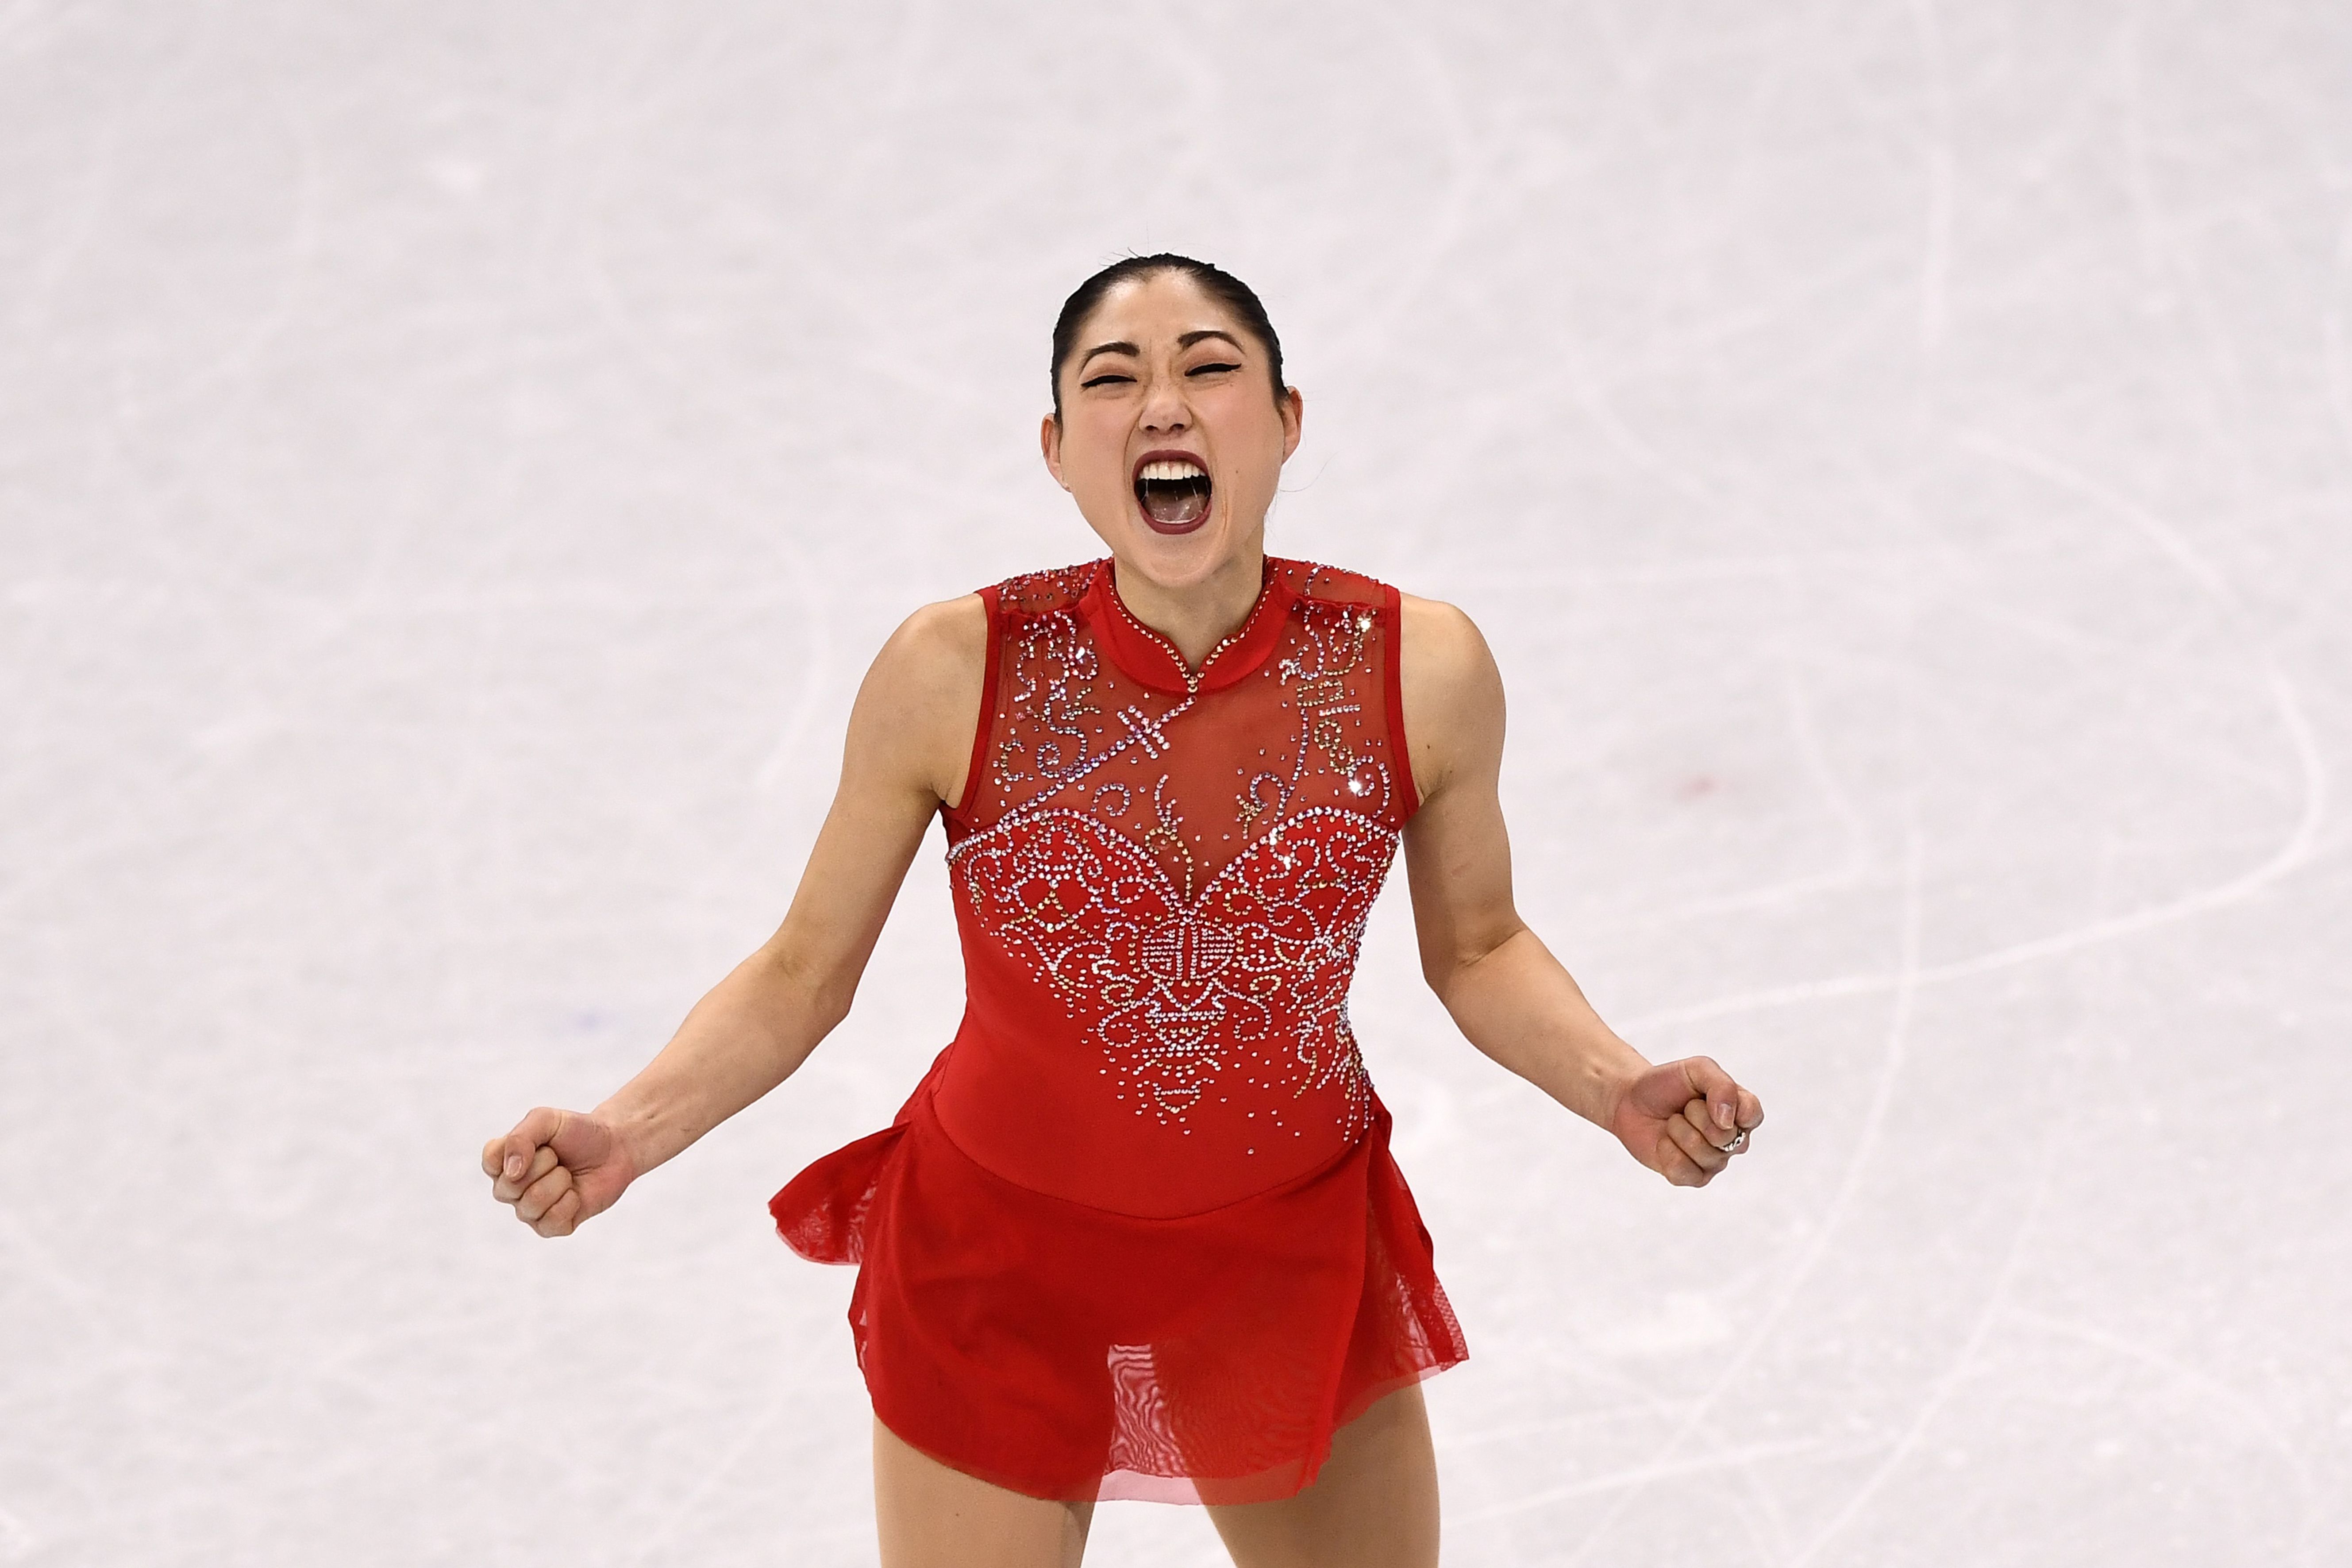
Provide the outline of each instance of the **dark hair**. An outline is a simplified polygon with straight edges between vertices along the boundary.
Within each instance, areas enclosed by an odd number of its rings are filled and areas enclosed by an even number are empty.
[[[1055,420],[1061,419],[1059,371],[1075,349],[1077,331],[1107,294],[1118,285],[1167,272],[1181,272],[1191,279],[1262,342],[1269,356],[1272,395],[1279,405],[1285,390],[1280,343],[1259,297],[1244,282],[1214,265],[1173,253],[1160,253],[1147,257],[1128,258],[1108,266],[1081,283],[1066,300],[1054,328],[1050,373]]]

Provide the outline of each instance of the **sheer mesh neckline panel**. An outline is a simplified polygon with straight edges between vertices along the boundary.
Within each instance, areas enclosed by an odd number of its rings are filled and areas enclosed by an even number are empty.
[[[961,822],[964,838],[1047,810],[1082,813],[1135,846],[1166,875],[1180,901],[1191,905],[1237,857],[1324,809],[1394,829],[1409,811],[1412,793],[1389,731],[1385,680],[1391,658],[1379,584],[1325,568],[1268,557],[1265,584],[1248,619],[1203,665],[1189,691],[1172,645],[1135,619],[1118,598],[1108,560],[1013,580],[998,590],[1001,647],[985,752]]]

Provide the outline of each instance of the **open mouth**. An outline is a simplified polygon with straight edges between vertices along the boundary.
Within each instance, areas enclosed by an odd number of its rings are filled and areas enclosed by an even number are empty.
[[[1209,517],[1212,482],[1202,464],[1189,455],[1178,453],[1148,454],[1136,467],[1133,487],[1143,519],[1159,533],[1181,534],[1198,529]]]

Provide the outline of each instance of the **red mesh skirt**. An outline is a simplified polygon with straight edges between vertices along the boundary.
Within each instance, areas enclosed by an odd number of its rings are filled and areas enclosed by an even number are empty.
[[[1149,1219],[1087,1206],[1012,1184],[965,1156],[930,1112],[937,1064],[888,1128],[817,1160],[777,1194],[769,1206],[783,1240],[808,1259],[860,1266],[848,1319],[877,1418],[908,1444],[963,1472],[1040,1499],[1246,1502],[1290,1496],[1315,1479],[1334,1432],[1383,1394],[1463,1361],[1468,1350],[1433,1269],[1431,1241],[1388,1146],[1390,1114],[1375,1099],[1370,1131],[1333,1163],[1280,1186],[1202,1215]]]

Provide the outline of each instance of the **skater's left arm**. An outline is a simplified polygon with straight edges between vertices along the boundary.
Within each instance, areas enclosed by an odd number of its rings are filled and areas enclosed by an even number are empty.
[[[1402,619],[1402,703],[1412,774],[1422,805],[1404,830],[1404,846],[1423,974],[1466,1037],[1480,1050],[1575,1112],[1616,1134],[1636,1159],[1678,1185],[1705,1185],[1729,1160],[1722,1147],[1762,1121],[1761,1103],[1707,1057],[1652,1065],[1603,1022],[1566,969],[1519,917],[1514,903],[1508,839],[1497,793],[1505,729],[1504,691],[1494,658],[1473,622],[1452,605],[1405,596]]]

